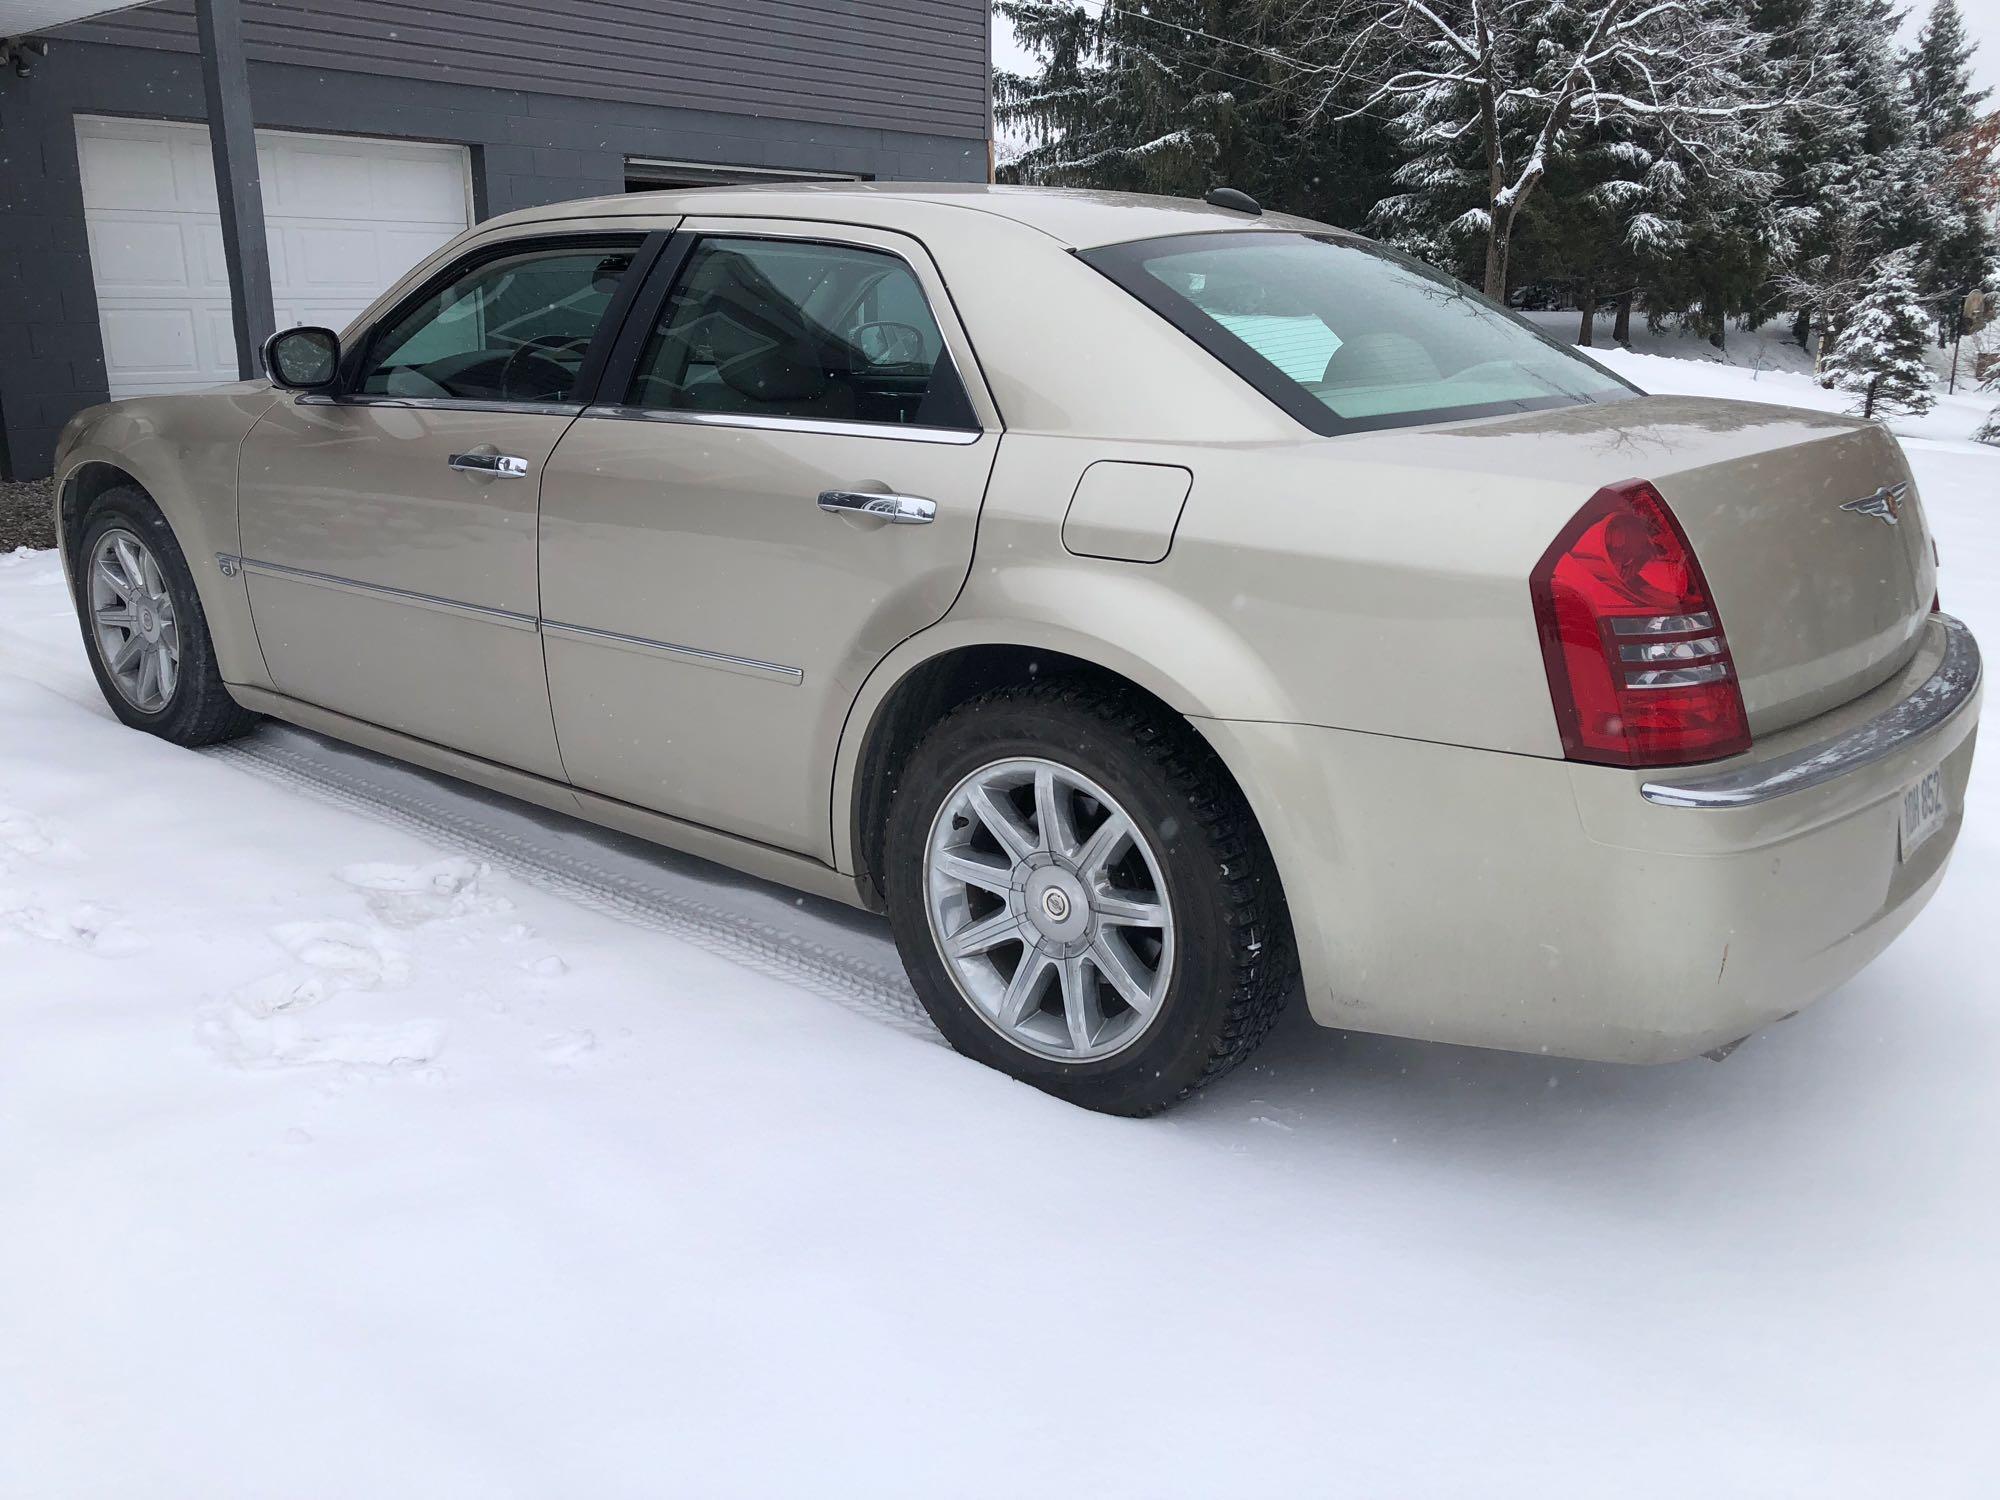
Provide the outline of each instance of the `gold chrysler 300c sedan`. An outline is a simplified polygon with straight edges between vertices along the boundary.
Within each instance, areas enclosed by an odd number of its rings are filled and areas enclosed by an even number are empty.
[[[834,184],[628,195],[495,218],[440,249],[343,331],[291,329],[266,347],[270,380],[97,407],[71,423],[59,453],[60,531],[85,638],[108,701],[124,722],[190,746],[230,736],[267,714],[887,915],[919,996],[959,1049],[1068,1100],[1131,1115],[1164,1107],[1247,1056],[1295,986],[1324,1025],[1632,1063],[1678,1059],[1727,1046],[1852,976],[1907,924],[1938,885],[1961,820],[1981,682],[1975,642],[1934,600],[1935,552],[1901,451],[1882,427],[1814,412],[1643,394],[1453,282],[1348,233],[1243,208],[1076,192]]]

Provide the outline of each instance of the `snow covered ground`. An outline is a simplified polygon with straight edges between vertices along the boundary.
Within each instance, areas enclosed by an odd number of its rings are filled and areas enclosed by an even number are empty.
[[[2000,768],[1986,755],[1951,879],[1908,935],[1846,990],[1717,1064],[1626,1070],[1318,1032],[1297,1007],[1254,1065],[1168,1118],[1139,1124],[1084,1115],[955,1058],[917,1017],[879,925],[273,726],[234,748],[193,755],[119,728],[97,698],[50,554],[0,559],[0,1497],[405,1497],[740,1495],[1990,1496],[2000,1402],[2000,1005],[1991,938],[2000,882]],[[2000,452],[1963,441],[1991,400],[1960,398],[1910,428],[1908,445],[1942,546],[1944,603],[2000,643]],[[1642,385],[1826,405],[1836,400],[1799,376],[1616,352],[1601,356]]]

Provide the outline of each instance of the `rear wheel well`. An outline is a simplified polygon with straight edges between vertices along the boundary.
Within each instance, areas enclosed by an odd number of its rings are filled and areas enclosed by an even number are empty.
[[[1186,723],[1185,717],[1153,693],[1118,672],[1065,653],[1021,645],[993,644],[958,648],[911,669],[876,709],[857,764],[851,812],[855,851],[863,889],[876,903],[884,902],[883,859],[889,807],[898,786],[900,770],[929,729],[964,702],[995,689],[1056,678],[1082,679],[1139,696],[1167,720]],[[1226,766],[1216,757],[1218,772],[1240,798],[1243,792]]]

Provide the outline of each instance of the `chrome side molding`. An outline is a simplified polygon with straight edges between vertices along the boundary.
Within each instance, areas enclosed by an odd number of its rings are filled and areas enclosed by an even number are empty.
[[[762,678],[796,686],[803,681],[803,670],[795,667],[545,619],[540,623],[544,635],[575,640],[583,643],[651,655],[664,656],[702,666]]]
[[[249,558],[230,559],[242,573],[290,580],[357,596],[378,598],[431,611],[484,620],[510,628],[531,631],[537,629],[537,619],[531,615],[452,599]]]
[[[218,567],[227,578],[242,573],[289,580],[356,595],[484,621],[513,629],[529,631],[611,648],[667,657],[697,665],[797,686],[804,680],[801,668],[551,620],[523,613],[479,605],[305,569],[217,553]]]
[[[1939,615],[1947,637],[1944,655],[1934,673],[1916,690],[1880,714],[1842,734],[1757,764],[1705,775],[1692,774],[1669,781],[1645,781],[1640,794],[1650,802],[1669,807],[1710,809],[1749,806],[1820,785],[1894,754],[1951,718],[1978,692],[1982,677],[1981,653],[1970,630],[1953,616]]]

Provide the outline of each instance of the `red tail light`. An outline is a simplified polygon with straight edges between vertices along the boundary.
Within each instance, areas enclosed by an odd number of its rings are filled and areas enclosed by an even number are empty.
[[[1665,766],[1722,758],[1748,749],[1751,743],[1743,701],[1723,627],[1692,548],[1659,493],[1645,481],[1630,481],[1601,489],[1560,533],[1531,574],[1531,590],[1556,717],[1568,759],[1625,766]]]

